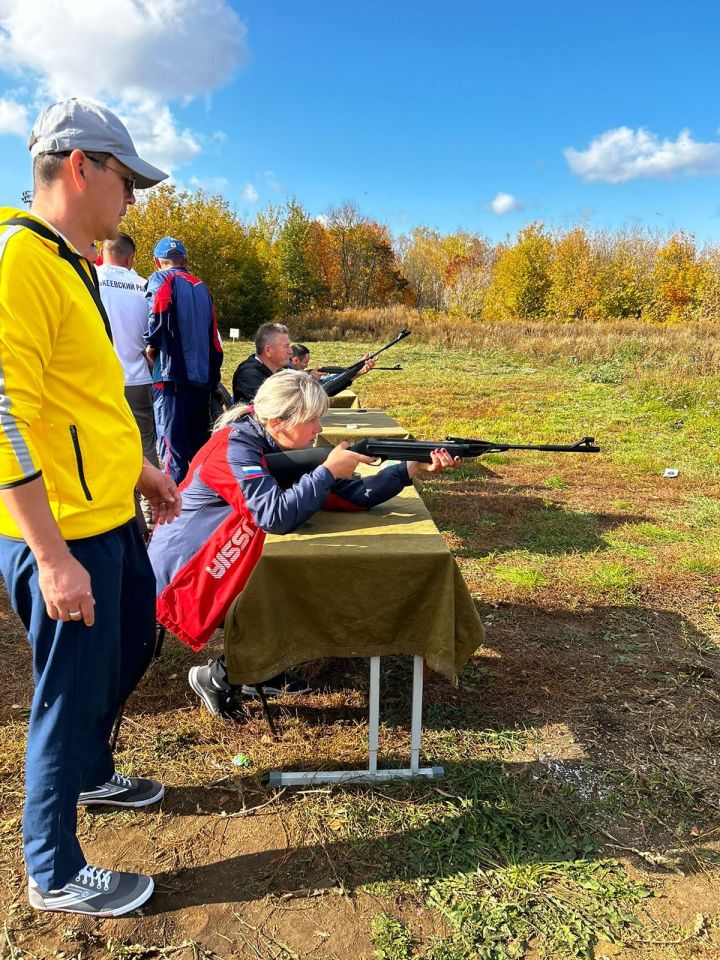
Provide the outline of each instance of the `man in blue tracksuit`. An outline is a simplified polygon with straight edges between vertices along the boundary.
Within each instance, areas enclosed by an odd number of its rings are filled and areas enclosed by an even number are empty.
[[[172,237],[163,237],[156,245],[153,252],[157,269],[148,280],[149,323],[146,338],[154,362],[153,379],[154,408],[161,463],[166,473],[178,484],[184,479],[190,461],[208,438],[210,393],[219,385],[223,351],[218,333],[213,299],[206,285],[188,271],[187,251],[182,242]]]

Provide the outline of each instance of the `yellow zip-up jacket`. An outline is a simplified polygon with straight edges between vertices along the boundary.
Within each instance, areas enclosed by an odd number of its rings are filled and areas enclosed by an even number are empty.
[[[133,491],[143,465],[139,431],[124,396],[124,375],[93,298],[69,262],[59,256],[58,245],[21,226],[0,226],[0,488],[14,487],[42,475],[54,517],[65,540],[102,534],[123,524],[135,516]],[[13,520],[0,503],[0,536],[21,537]],[[14,216],[31,217],[25,211],[0,207],[0,223]]]

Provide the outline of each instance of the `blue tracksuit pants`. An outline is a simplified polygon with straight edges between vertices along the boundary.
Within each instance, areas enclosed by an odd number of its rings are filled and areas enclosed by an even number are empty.
[[[155,385],[153,392],[153,400],[159,448],[159,456],[162,469],[179,485],[185,477],[191,460],[208,439],[210,428],[210,391],[204,388],[167,381],[160,385]]]
[[[44,891],[62,887],[87,863],[76,836],[78,794],[107,781],[115,771],[108,739],[119,708],[138,683],[150,662],[154,647],[155,607],[155,581],[135,519],[121,527],[97,536],[67,542],[72,555],[89,571],[95,603],[95,623],[91,628],[75,621],[63,622],[49,619],[38,585],[38,570],[33,554],[23,541],[0,537],[0,566],[13,607],[25,626],[32,649],[35,691],[32,703],[27,742],[26,797],[23,821],[24,852],[28,873]]]

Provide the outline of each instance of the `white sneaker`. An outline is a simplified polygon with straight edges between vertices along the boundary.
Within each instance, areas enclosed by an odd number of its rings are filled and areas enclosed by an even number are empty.
[[[30,877],[28,887],[28,897],[31,906],[39,910],[77,913],[101,917],[117,917],[136,909],[148,900],[154,889],[153,878],[144,875],[114,871],[86,865],[77,875],[62,888],[44,893]]]

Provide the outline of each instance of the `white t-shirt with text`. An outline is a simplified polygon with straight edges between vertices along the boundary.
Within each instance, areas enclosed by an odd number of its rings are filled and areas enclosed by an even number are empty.
[[[113,335],[114,347],[125,373],[125,385],[149,384],[153,381],[143,353],[146,345],[143,335],[148,329],[148,305],[144,294],[146,281],[132,270],[110,264],[102,264],[97,269],[101,298],[108,314]]]

